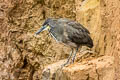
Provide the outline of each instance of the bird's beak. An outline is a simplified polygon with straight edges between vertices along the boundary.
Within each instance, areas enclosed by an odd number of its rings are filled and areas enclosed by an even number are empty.
[[[42,26],[35,34],[37,35],[41,32],[50,28],[50,26]]]
[[[46,26],[42,26],[35,34],[37,35],[41,32],[45,30]]]

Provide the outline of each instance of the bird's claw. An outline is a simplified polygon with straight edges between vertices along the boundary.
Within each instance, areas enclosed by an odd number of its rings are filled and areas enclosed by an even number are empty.
[[[67,62],[62,65],[61,64],[61,69],[66,66],[70,64],[69,63],[67,60]]]
[[[72,65],[74,63],[75,59],[72,59]]]

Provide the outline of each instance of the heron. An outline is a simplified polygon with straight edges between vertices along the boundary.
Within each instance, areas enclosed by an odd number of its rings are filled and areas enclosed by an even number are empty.
[[[66,63],[63,64],[64,66],[68,64],[70,60],[70,59],[72,59],[72,62],[74,63],[75,58],[79,48],[83,46],[88,46],[86,47],[92,48],[93,46],[93,41],[91,37],[90,36],[90,32],[81,24],[76,21],[71,20],[66,18],[49,18],[47,19],[46,19],[44,23],[43,23],[41,27],[35,34],[37,35],[41,32],[45,30],[48,30],[49,33],[57,42],[62,43],[63,43],[71,48],[71,51],[68,58]],[[71,57],[73,54],[73,57],[72,58]]]

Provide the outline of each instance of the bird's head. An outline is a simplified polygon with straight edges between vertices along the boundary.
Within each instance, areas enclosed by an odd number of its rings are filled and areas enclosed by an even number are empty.
[[[35,33],[36,35],[45,30],[50,30],[51,28],[51,26],[49,24],[51,20],[49,17],[43,24],[39,30]]]

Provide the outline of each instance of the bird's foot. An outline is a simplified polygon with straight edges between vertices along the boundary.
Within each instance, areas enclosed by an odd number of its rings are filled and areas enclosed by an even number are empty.
[[[75,59],[73,56],[72,61],[72,65],[74,63]]]
[[[62,66],[61,64],[61,69],[64,67],[69,65],[69,61],[65,62]]]

